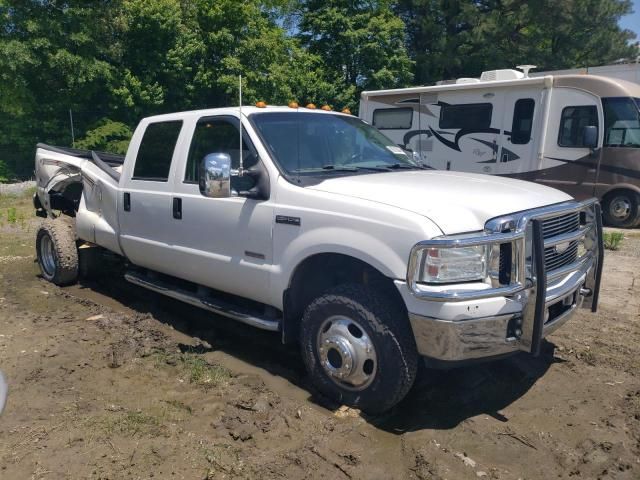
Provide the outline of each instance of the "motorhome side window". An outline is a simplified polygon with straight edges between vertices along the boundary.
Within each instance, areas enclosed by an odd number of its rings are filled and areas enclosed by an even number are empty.
[[[168,179],[172,158],[182,126],[183,121],[170,121],[166,122],[151,123],[147,127],[144,134],[137,155],[133,175],[133,180],[140,180],[166,182]]]
[[[413,109],[411,108],[388,108],[384,109],[376,109],[373,113],[373,126],[381,130],[388,129],[408,129],[412,127]]]
[[[439,128],[446,129],[469,129],[473,130],[490,128],[492,115],[492,103],[477,103],[475,104],[442,105],[440,111]]]
[[[227,153],[232,159],[232,169],[238,169],[240,152],[239,145],[239,131],[237,118],[200,118],[195,128],[189,151],[184,181],[188,183],[198,183],[200,163],[205,156],[212,153]],[[244,138],[243,144],[243,168],[249,168],[257,164],[257,156]]]
[[[614,97],[610,98],[603,98],[604,122],[605,133],[604,146],[611,147],[619,147],[636,148],[640,147],[640,99],[636,98],[620,97]]]
[[[512,126],[511,135],[511,144],[526,144],[530,141],[534,114],[535,102],[533,99],[520,99],[515,102]]]
[[[564,108],[561,115],[560,128],[558,140],[558,145],[564,147],[583,148],[583,131],[585,126],[598,126],[598,121],[597,108],[594,106],[572,106]]]

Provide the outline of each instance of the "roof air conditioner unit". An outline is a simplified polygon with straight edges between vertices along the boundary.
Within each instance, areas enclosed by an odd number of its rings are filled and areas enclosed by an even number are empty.
[[[500,81],[520,79],[524,78],[524,74],[520,71],[509,69],[499,69],[501,70],[484,71],[480,77],[481,81]]]
[[[474,78],[468,78],[464,77],[456,80],[455,84],[465,84],[476,83],[480,83],[480,79]]]

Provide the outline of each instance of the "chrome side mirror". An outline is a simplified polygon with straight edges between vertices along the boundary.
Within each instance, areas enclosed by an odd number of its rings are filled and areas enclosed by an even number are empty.
[[[225,198],[231,196],[231,158],[229,154],[223,153],[213,153],[205,156],[200,165],[199,178],[199,185],[202,195],[213,198]]]

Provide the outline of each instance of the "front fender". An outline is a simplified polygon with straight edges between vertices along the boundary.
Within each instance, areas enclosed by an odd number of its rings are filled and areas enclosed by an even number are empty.
[[[411,247],[419,240],[410,238],[398,239],[393,243],[389,243],[371,234],[360,231],[337,226],[328,226],[304,232],[294,238],[289,238],[284,250],[274,249],[276,263],[272,285],[272,298],[282,307],[282,294],[290,285],[291,280],[297,267],[308,258],[318,254],[326,254],[331,253],[345,255],[359,260],[371,266],[387,277],[393,279],[405,279],[409,252]],[[286,239],[274,232],[274,241],[276,245]]]

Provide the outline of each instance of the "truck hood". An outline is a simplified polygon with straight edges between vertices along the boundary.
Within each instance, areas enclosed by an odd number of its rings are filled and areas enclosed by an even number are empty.
[[[362,199],[403,209],[427,217],[435,223],[444,234],[455,234],[482,230],[487,220],[498,216],[553,204],[573,199],[569,195],[552,188],[529,182],[501,177],[450,171],[405,171],[395,172],[357,175],[327,179],[318,184],[307,187],[315,190]]]

